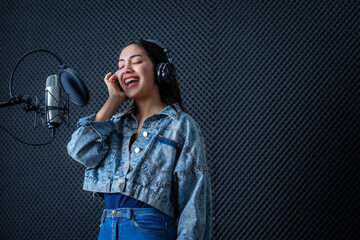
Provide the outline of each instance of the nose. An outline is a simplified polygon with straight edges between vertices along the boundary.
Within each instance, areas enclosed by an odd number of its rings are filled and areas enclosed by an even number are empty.
[[[124,67],[123,70],[123,74],[125,74],[129,72],[132,72],[133,70],[131,64],[131,62],[127,62]]]

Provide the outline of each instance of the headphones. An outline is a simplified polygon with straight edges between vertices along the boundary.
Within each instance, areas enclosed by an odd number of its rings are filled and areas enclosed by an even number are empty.
[[[176,69],[173,63],[172,64],[172,59],[169,54],[169,50],[166,47],[166,46],[159,42],[155,40],[147,39],[143,39],[143,41],[149,42],[155,44],[162,49],[165,53],[167,57],[168,62],[161,62],[156,66],[155,71],[155,82],[161,86],[170,86],[174,80],[176,76]]]

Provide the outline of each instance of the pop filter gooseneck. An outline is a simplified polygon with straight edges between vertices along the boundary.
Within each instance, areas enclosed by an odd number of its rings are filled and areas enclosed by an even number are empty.
[[[13,98],[14,98],[12,89],[12,85],[14,74],[18,66],[25,57],[35,52],[45,52],[49,53],[55,57],[58,61],[60,65],[63,65],[63,63],[60,59],[59,57],[58,57],[52,52],[48,50],[44,49],[35,49],[37,50],[33,50],[26,53],[21,57],[15,66],[12,72],[10,79],[9,85],[9,89],[10,97]]]

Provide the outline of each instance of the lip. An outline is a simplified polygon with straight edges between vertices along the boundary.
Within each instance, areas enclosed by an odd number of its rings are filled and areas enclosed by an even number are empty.
[[[125,81],[128,79],[133,78],[139,79],[139,77],[133,75],[131,76],[127,76],[123,78],[123,81],[125,85]]]
[[[138,82],[135,82],[131,83],[129,85],[125,85],[125,89],[126,87],[127,89],[132,87],[138,84]]]
[[[131,75],[127,76],[123,78],[123,82],[125,86],[126,89],[127,87],[127,89],[132,87],[138,84],[138,81],[136,82],[131,83],[128,85],[125,84],[125,81],[128,79],[133,78],[138,80],[139,78],[138,76],[134,75]]]

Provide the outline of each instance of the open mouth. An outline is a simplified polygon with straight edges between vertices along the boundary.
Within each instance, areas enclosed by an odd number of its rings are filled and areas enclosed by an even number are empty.
[[[125,80],[125,85],[128,86],[133,83],[140,81],[139,80],[134,78],[130,78]]]

